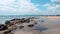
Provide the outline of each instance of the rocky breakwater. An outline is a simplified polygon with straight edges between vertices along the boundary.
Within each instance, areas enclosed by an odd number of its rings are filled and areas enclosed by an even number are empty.
[[[7,25],[3,24],[0,24],[0,34],[8,34],[8,32],[10,34],[10,32],[9,32],[10,30],[9,31]]]
[[[15,32],[14,33],[12,33],[12,31],[17,30],[17,29],[20,30],[20,29],[23,29],[26,26],[20,25],[24,23],[29,23],[32,22],[32,24],[27,25],[28,27],[34,27],[34,24],[38,24],[38,21],[35,20],[31,18],[22,18],[22,19],[11,19],[11,20],[8,20],[5,22],[5,24],[0,24],[0,31],[1,33],[0,34],[21,34],[21,31],[18,32],[18,31]],[[34,34],[34,32],[35,32],[35,34],[37,34],[38,31],[36,30],[35,31],[29,31],[29,33],[24,31],[24,30],[22,34],[24,34],[24,32],[27,34],[27,33],[29,34],[31,33]],[[17,25],[16,24],[21,24],[17,27]],[[20,32],[20,33],[19,33]]]

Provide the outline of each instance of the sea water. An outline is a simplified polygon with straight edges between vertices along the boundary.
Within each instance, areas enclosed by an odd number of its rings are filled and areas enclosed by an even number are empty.
[[[27,18],[36,17],[38,16],[32,15],[34,16],[30,15],[3,15],[5,16],[0,16],[0,24],[4,24],[6,22],[4,21],[10,20],[16,18],[20,18],[18,19],[23,18]]]

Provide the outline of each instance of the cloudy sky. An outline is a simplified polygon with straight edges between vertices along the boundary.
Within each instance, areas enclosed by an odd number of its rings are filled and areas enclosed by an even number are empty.
[[[60,0],[0,0],[0,15],[55,15],[60,14]]]

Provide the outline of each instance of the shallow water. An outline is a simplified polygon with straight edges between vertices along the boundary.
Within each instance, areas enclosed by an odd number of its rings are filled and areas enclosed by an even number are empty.
[[[21,18],[19,19],[23,18],[27,18],[31,17],[29,18],[34,17],[40,17],[38,16],[29,16],[28,14],[28,16],[16,15],[11,15],[9,16],[0,16],[0,23],[3,24],[4,24],[6,20],[10,20],[16,18]]]

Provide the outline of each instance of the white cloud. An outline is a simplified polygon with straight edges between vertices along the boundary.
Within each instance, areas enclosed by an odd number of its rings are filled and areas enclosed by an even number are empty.
[[[55,4],[46,4],[44,6],[47,7],[47,10],[49,10],[49,11],[59,11],[60,10],[59,8],[60,8],[60,5],[55,5]],[[59,10],[58,9],[59,9]]]
[[[12,11],[16,11],[17,9],[15,7],[19,8],[18,7],[15,3],[17,2],[13,2],[16,0],[0,0],[0,11],[6,11],[4,12]]]
[[[0,0],[0,11],[7,12],[7,13],[20,14],[24,15],[25,14],[38,14],[38,10],[40,13],[40,11],[32,2],[31,4],[31,0],[19,0],[18,2],[14,2],[17,0]]]
[[[49,4],[45,4],[42,6],[48,7],[52,5]]]
[[[51,2],[60,2],[60,0],[51,0]]]
[[[27,0],[23,1],[25,0],[20,0],[20,4],[19,11],[26,13],[24,12],[29,13],[36,13],[34,12],[38,13],[35,11],[38,11],[38,9],[34,4]]]

